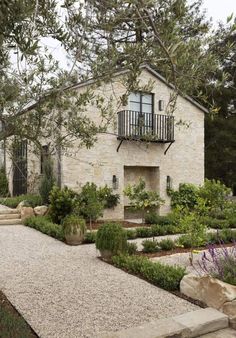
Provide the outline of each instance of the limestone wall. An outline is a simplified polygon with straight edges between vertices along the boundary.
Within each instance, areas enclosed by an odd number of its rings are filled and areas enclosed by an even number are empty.
[[[107,134],[99,134],[96,142],[92,148],[88,149],[79,146],[79,142],[74,142],[73,147],[64,152],[61,158],[62,186],[67,186],[77,191],[87,182],[93,182],[101,186],[106,184],[111,188],[113,175],[118,178],[118,186],[114,193],[120,193],[120,204],[113,210],[105,210],[104,218],[122,219],[124,215],[124,207],[127,203],[124,198],[123,193],[126,182],[138,179],[139,174],[146,178],[148,188],[158,190],[161,197],[167,202],[160,209],[161,214],[167,213],[170,209],[170,202],[166,192],[166,177],[170,176],[173,184],[173,188],[177,189],[180,183],[187,183],[202,184],[204,179],[204,113],[194,105],[182,97],[178,97],[175,114],[175,142],[164,156],[164,152],[168,144],[127,141],[123,142],[118,152],[117,151],[120,142],[117,138],[117,112],[129,108],[121,103],[120,98],[126,91],[121,77],[115,77],[113,83],[101,85],[94,93],[103,97],[105,105],[113,107],[113,115]],[[165,106],[168,102],[172,91],[168,86],[152,75],[147,70],[143,70],[139,78],[141,87],[152,82],[153,86],[151,91],[154,95],[154,114],[164,114],[158,110],[158,100],[164,100]],[[33,192],[37,190],[37,184],[32,181],[40,177],[40,158],[29,151],[28,156],[28,177],[29,191]],[[85,112],[88,117],[98,124],[102,121],[101,113],[91,101]],[[11,162],[8,157],[6,170],[12,175]],[[86,88],[80,87],[77,92],[84,92]],[[184,120],[185,125],[178,124]],[[148,180],[147,178],[148,169],[150,175]],[[10,188],[12,192],[12,184],[10,180]],[[57,157],[54,163],[57,167]],[[125,169],[128,174],[125,179]]]
[[[123,192],[124,186],[124,167],[132,166],[141,167],[145,166],[150,167],[159,168],[157,185],[162,198],[166,200],[166,204],[160,210],[161,214],[165,214],[170,210],[169,206],[170,202],[166,192],[166,176],[169,175],[173,183],[173,188],[178,188],[179,183],[187,182],[197,184],[202,184],[204,179],[204,113],[190,102],[180,96],[177,101],[177,107],[175,113],[175,122],[186,121],[186,125],[175,126],[175,142],[170,148],[166,155],[163,153],[169,144],[159,144],[130,141],[124,141],[117,153],[117,149],[119,142],[115,134],[117,133],[116,124],[116,111],[128,108],[119,104],[119,99],[122,94],[125,93],[125,89],[120,79],[116,78],[112,84],[105,84],[95,91],[107,101],[113,96],[114,116],[114,124],[111,124],[109,131],[112,134],[100,134],[96,143],[91,149],[79,148],[75,142],[73,149],[70,149],[68,154],[62,156],[62,183],[78,191],[82,185],[88,181],[92,181],[98,185],[105,185],[112,186],[112,178],[115,174],[119,181],[118,189],[114,191],[121,195],[120,204],[115,210],[107,212],[105,216],[109,218],[112,211],[112,217],[118,219],[123,218],[124,202]],[[167,104],[172,90],[153,76],[147,71],[143,69],[140,79],[140,85],[148,84],[152,80],[154,85],[152,91],[154,94],[154,110],[158,115],[158,101],[163,100]],[[99,124],[100,118],[100,111],[91,105],[87,109],[87,115]],[[80,88],[79,91],[85,90]]]

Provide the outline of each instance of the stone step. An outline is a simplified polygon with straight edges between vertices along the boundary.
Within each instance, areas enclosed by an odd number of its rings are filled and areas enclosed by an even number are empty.
[[[0,214],[0,220],[15,219],[19,219],[21,217],[20,214],[21,213],[13,213],[9,214]]]
[[[5,209],[0,208],[0,215],[4,215],[9,214],[19,213],[19,210],[18,209],[4,208]]]
[[[0,226],[9,225],[15,225],[22,224],[22,220],[20,219],[8,219],[2,220],[1,218],[0,222]]]
[[[169,337],[188,338],[192,338],[196,337],[227,328],[229,324],[229,320],[226,315],[212,308],[206,308],[183,314],[175,317],[154,321],[141,325],[140,326],[122,330],[117,332],[105,333],[97,337],[99,338],[164,338]]]

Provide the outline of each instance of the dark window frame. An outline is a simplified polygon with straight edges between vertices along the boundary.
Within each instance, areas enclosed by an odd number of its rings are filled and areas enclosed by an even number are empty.
[[[129,106],[131,102],[132,103],[140,104],[140,108],[139,115],[137,120],[137,124],[131,124],[139,128],[139,132],[138,133],[139,135],[146,134],[147,130],[146,131],[147,128],[150,129],[151,133],[153,132],[154,124],[154,96],[155,94],[153,93],[141,91],[135,91],[130,93],[131,94],[139,94],[140,101],[135,101],[130,99],[130,95],[128,101],[128,104]],[[151,97],[151,103],[143,103],[142,99],[144,95],[150,95]],[[143,111],[143,105],[151,106],[151,112],[149,113]],[[145,117],[149,116],[150,113],[151,117],[152,118],[146,120]],[[131,109],[130,109],[131,111],[133,110]]]

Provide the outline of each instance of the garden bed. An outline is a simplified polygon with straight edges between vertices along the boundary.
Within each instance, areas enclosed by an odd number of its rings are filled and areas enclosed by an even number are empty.
[[[137,252],[137,255],[142,256],[144,256],[150,258],[160,257],[173,255],[175,254],[188,253],[192,252],[190,248],[174,248],[176,249],[168,250],[162,250],[158,252],[151,253],[147,253],[140,251]],[[207,249],[206,246],[201,246],[203,247],[194,248],[194,251],[203,251]],[[233,243],[229,243],[226,245],[223,246],[225,247],[233,247],[234,245]],[[222,244],[214,244],[215,249],[216,248],[218,248],[222,247]]]
[[[11,304],[3,293],[0,290],[0,337],[5,338],[39,338],[37,334],[35,333],[24,319],[19,313]]]

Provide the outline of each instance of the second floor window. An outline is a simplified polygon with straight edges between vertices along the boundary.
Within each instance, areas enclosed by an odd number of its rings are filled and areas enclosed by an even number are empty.
[[[150,133],[152,131],[153,123],[153,94],[144,93],[140,92],[134,92],[129,94],[129,104],[128,109],[132,112],[130,116],[130,121],[129,121],[132,131],[133,134],[137,134],[137,135]]]
[[[152,114],[153,112],[153,94],[149,94],[140,92],[135,92],[137,93],[131,93],[129,96],[129,110],[136,111],[140,113],[148,113]]]

